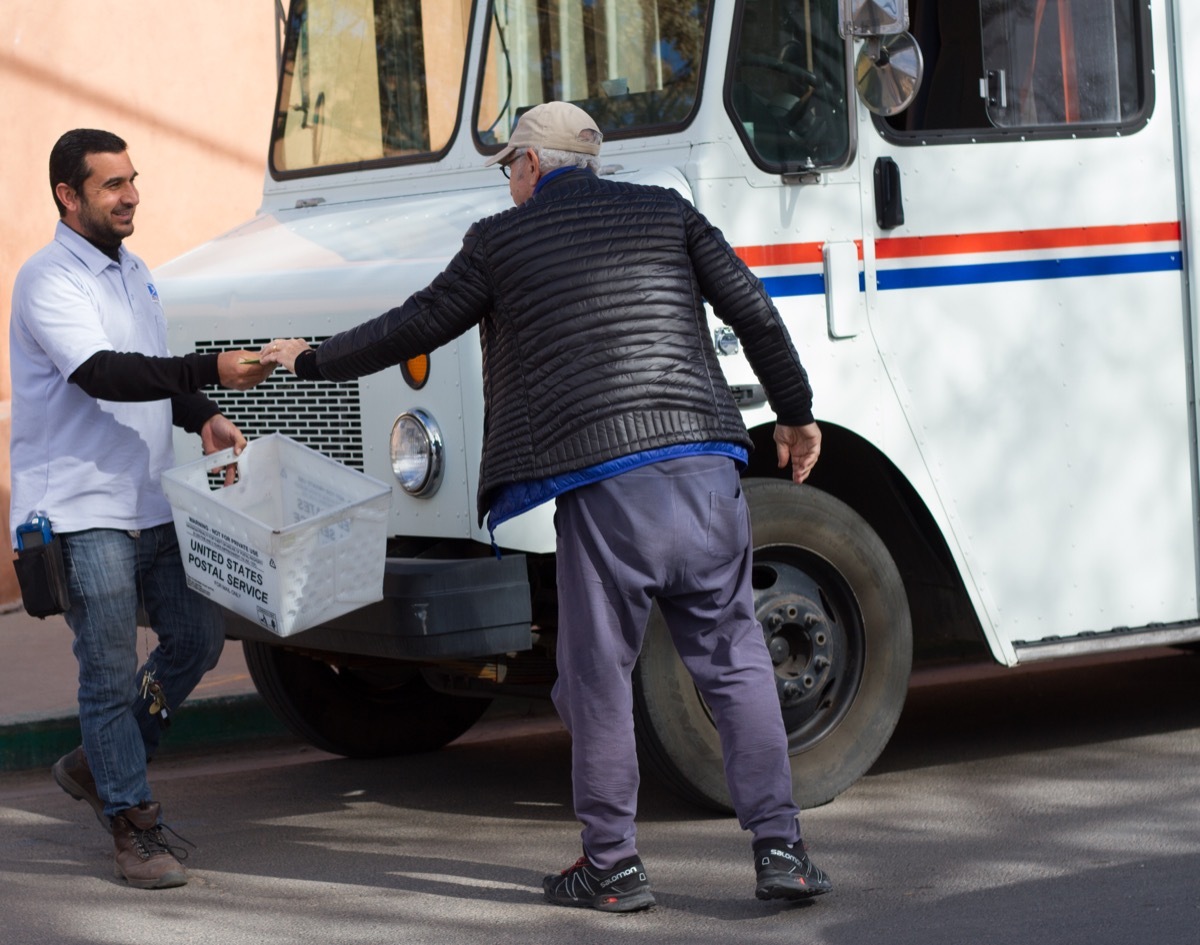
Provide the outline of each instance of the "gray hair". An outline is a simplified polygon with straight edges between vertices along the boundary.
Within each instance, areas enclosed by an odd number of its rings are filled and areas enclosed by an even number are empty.
[[[599,156],[583,153],[535,146],[530,149],[536,152],[543,174],[566,166],[591,170],[594,174],[600,172]],[[603,139],[599,132],[585,128],[580,134],[580,139],[599,145]]]
[[[564,167],[574,167],[588,169],[595,173],[599,173],[600,164],[597,156],[576,152],[536,147],[531,149],[537,153],[539,163],[543,174]]]

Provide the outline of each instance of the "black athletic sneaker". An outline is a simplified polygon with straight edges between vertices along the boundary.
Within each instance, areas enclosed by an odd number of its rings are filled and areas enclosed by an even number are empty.
[[[655,905],[655,900],[650,890],[644,867],[637,856],[628,857],[617,864],[612,870],[604,872],[591,865],[586,856],[582,856],[575,864],[560,873],[546,876],[543,881],[544,896],[548,902],[566,906],[591,908],[608,912],[631,912],[646,909]]]
[[[754,845],[754,855],[757,878],[756,897],[763,900],[777,899],[798,900],[811,898],[831,891],[832,884],[828,876],[809,859],[803,841],[789,845],[779,840],[764,840]]]

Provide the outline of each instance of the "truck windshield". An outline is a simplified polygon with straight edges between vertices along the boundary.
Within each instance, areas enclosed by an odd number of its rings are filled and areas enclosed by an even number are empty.
[[[336,166],[429,159],[448,147],[458,120],[472,0],[292,0],[270,155],[272,173],[284,177]]]
[[[569,100],[588,112],[608,138],[675,130],[687,122],[697,105],[706,30],[709,22],[710,0],[493,0],[476,117],[476,137],[484,149],[506,143],[517,118],[530,107],[552,100]]]

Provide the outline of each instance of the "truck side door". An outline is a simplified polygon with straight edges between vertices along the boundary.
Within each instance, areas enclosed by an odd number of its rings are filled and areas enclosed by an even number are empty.
[[[913,32],[925,55],[925,81],[913,106],[889,118],[861,114],[859,162],[865,203],[876,202],[875,179],[894,161],[901,190],[863,232],[864,286],[873,333],[970,573],[1003,644],[1016,650],[1049,637],[1194,619],[1197,614],[1188,335],[1181,268],[1180,212],[1169,74],[1168,5],[1118,0],[910,0]]]

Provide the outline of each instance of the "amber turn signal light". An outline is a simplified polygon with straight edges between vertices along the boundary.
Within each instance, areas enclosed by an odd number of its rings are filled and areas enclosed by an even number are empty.
[[[401,374],[412,389],[421,389],[425,384],[429,375],[429,355],[421,354],[404,362],[401,366]]]

